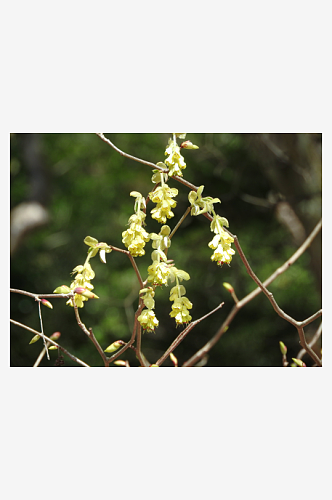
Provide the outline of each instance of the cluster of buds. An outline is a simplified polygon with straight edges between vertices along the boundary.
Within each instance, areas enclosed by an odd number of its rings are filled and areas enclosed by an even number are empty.
[[[144,230],[143,226],[146,213],[141,210],[146,208],[146,204],[145,200],[139,192],[133,191],[129,195],[136,198],[134,208],[135,212],[129,219],[128,224],[130,225],[129,229],[122,233],[122,241],[133,257],[143,256],[145,252],[144,248],[146,243],[150,240],[149,234]]]

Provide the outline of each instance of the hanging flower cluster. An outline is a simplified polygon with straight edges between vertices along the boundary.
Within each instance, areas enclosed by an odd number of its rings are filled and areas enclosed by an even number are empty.
[[[146,215],[141,209],[146,207],[145,200],[139,192],[133,191],[129,195],[136,198],[134,207],[135,213],[129,218],[128,223],[130,226],[128,230],[122,232],[122,241],[129,251],[133,257],[143,256],[145,252],[144,248],[146,243],[150,240],[149,234],[144,230],[143,226]]]
[[[112,250],[110,246],[103,242],[99,243],[97,239],[87,236],[83,242],[89,246],[88,254],[84,265],[79,265],[74,268],[71,274],[76,276],[69,287],[63,285],[56,288],[53,293],[64,293],[75,292],[74,299],[75,305],[80,308],[84,307],[84,302],[89,299],[93,299],[100,298],[91,291],[95,288],[91,283],[91,280],[96,276],[89,262],[92,257],[96,256],[99,251],[100,258],[103,263],[106,263],[106,253],[110,253]],[[73,307],[72,300],[70,299],[65,303]]]
[[[166,285],[167,287],[167,282],[170,275],[170,267],[169,265],[170,261],[168,261],[164,250],[169,248],[171,244],[171,241],[169,237],[170,231],[170,227],[166,225],[163,225],[159,233],[160,234],[151,233],[150,236],[151,240],[153,240],[152,247],[156,249],[152,253],[151,255],[153,263],[148,268],[148,281],[155,285]]]
[[[220,204],[220,199],[208,197],[202,198],[202,193],[205,186],[200,186],[197,191],[191,191],[188,196],[189,201],[191,204],[191,215],[197,216],[198,214],[208,213],[213,215],[213,219],[210,226],[211,231],[215,233],[214,239],[207,245],[215,251],[211,257],[211,261],[217,261],[217,264],[221,266],[225,263],[229,264],[230,263],[235,252],[231,247],[231,243],[235,240],[223,229],[223,226],[230,227],[227,219],[216,214],[214,210],[213,204],[219,202]]]
[[[181,279],[189,280],[190,278],[189,274],[184,271],[178,270],[175,266],[171,268],[171,274],[170,276],[172,281],[176,280],[176,285],[170,291],[170,298],[169,300],[174,302],[172,306],[172,310],[170,316],[175,318],[176,324],[180,324],[189,323],[192,318],[188,310],[192,308],[192,304],[186,296],[185,298],[186,291],[185,287],[178,282],[183,280]]]
[[[155,315],[153,310],[155,306],[155,302],[153,296],[154,298],[155,293],[152,287],[147,287],[149,288],[144,288],[140,290],[140,294],[145,293],[142,297],[146,309],[143,309],[142,313],[137,318],[142,327],[144,331],[150,332],[154,332],[155,328],[159,325],[159,322]]]
[[[186,141],[179,146],[177,145],[176,138],[184,139],[187,134],[177,134],[173,133],[173,139],[169,138],[168,145],[165,151],[166,158],[165,163],[169,169],[169,176],[177,175],[181,177],[183,176],[182,171],[186,168],[186,164],[182,155],[181,156],[180,148],[191,149],[198,149],[198,146],[196,146],[189,141]]]
[[[229,265],[235,252],[231,247],[231,243],[234,242],[234,238],[229,235],[223,228],[224,224],[227,228],[229,225],[227,219],[219,216],[214,213],[213,219],[210,226],[211,230],[215,235],[208,245],[211,248],[215,250],[211,258],[212,261],[216,261],[219,266],[222,266],[225,262]]]
[[[156,203],[156,207],[151,210],[151,217],[159,222],[164,224],[166,222],[166,218],[170,219],[175,216],[171,209],[175,207],[177,203],[172,199],[178,194],[178,190],[175,188],[171,188],[165,183],[164,178],[165,173],[158,172],[153,175],[152,180],[154,182],[161,182],[161,185],[156,187],[153,191],[149,193],[149,197],[152,202]]]

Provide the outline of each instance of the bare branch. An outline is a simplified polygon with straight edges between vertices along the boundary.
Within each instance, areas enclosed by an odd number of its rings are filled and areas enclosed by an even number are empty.
[[[220,304],[214,309],[202,317],[190,323],[177,337],[173,342],[171,345],[161,357],[155,364],[159,365],[160,366],[165,360],[169,355],[170,353],[174,351],[176,347],[180,344],[189,332],[199,323],[218,310],[224,305],[224,302]]]
[[[77,306],[73,297],[71,300],[74,308],[76,320],[78,324],[78,325],[82,330],[91,340],[95,346],[98,352],[102,358],[105,366],[109,366],[108,362],[107,357],[93,333],[92,328],[87,329],[84,323],[81,321]]]
[[[228,326],[240,309],[255,297],[263,291],[261,286],[256,289],[238,302],[233,308],[224,322],[213,337],[194,355],[182,365],[187,367],[192,366],[196,363],[215,345],[226,330]],[[305,241],[293,255],[266,280],[263,283],[264,288],[276,279],[280,275],[288,269],[304,252],[310,245],[313,240],[321,229],[322,225],[322,221],[320,221]],[[302,327],[314,320],[321,314],[321,310],[311,317],[301,323],[292,319],[292,323],[297,329]],[[313,359],[317,359],[315,353]],[[246,264],[250,267],[248,263]]]
[[[29,296],[37,300],[41,298],[66,298],[68,299],[74,297],[74,292],[70,292],[67,294],[38,294],[29,292],[22,290],[10,288],[10,292],[14,293],[18,293],[24,295]]]
[[[140,273],[134,258],[133,257],[129,251],[115,247],[111,245],[109,245],[112,250],[122,253],[127,255],[130,260],[133,267],[137,276],[140,285],[140,289],[144,287],[143,281],[141,277]]]
[[[122,151],[113,144],[110,140],[105,137],[103,133],[96,133],[96,135],[100,137],[102,140],[108,144],[116,151],[121,155],[127,158],[138,162],[151,167],[160,171],[164,173],[168,173],[170,169],[164,169],[159,166],[155,164],[141,159],[128,154]],[[177,176],[172,176],[172,179],[174,179],[186,186],[195,191],[199,188],[195,186],[181,177]]]
[[[320,323],[320,325],[316,331],[314,335],[308,345],[312,348],[320,337],[322,332],[322,323]],[[301,349],[297,355],[296,358],[298,359],[302,359],[302,358],[306,352],[306,350],[305,349]]]
[[[90,366],[75,356],[73,355],[68,351],[57,343],[48,337],[41,333],[29,327],[28,326],[14,320],[10,319],[10,322],[22,328],[27,330],[36,335],[36,334],[45,339],[46,341],[55,346],[62,351],[70,358],[74,361],[83,366],[88,367]]]

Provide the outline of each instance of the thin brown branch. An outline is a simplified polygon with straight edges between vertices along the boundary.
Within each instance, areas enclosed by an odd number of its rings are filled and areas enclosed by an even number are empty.
[[[97,137],[98,136],[105,142],[121,155],[127,158],[138,162],[151,167],[160,171],[164,173],[168,173],[170,169],[164,169],[161,167],[155,164],[141,159],[128,154],[122,151],[113,144],[109,139],[105,137],[103,133],[96,133]],[[197,191],[198,187],[195,186],[181,177],[177,176],[172,176],[172,178],[186,186],[192,190]]]
[[[304,331],[302,327],[298,327],[300,328],[297,328],[300,339],[300,343],[303,348],[309,355],[317,364],[318,366],[322,366],[322,362],[321,360],[306,341]]]
[[[141,301],[135,314],[135,319],[132,334],[130,340],[120,349],[107,359],[108,365],[112,362],[117,358],[130,347],[131,347],[134,342],[136,335],[136,330],[138,325],[138,321],[137,319],[140,313],[144,306],[144,303]]]
[[[127,255],[130,260],[133,267],[137,276],[140,285],[140,289],[144,287],[143,281],[141,277],[140,273],[134,258],[129,251],[115,247],[111,245],[109,245],[112,250],[122,253]]]
[[[188,207],[187,209],[180,219],[176,225],[173,229],[169,237],[171,239],[174,235],[177,230],[183,222],[189,213],[191,209],[191,207]]]
[[[192,366],[195,364],[215,345],[226,330],[231,321],[232,321],[239,310],[250,301],[263,291],[261,286],[260,286],[239,301],[233,308],[224,322],[213,337],[194,355],[182,365],[187,367]],[[309,246],[321,229],[322,225],[322,221],[320,221],[305,241],[290,258],[271,275],[268,279],[264,281],[264,288],[272,282],[280,275],[288,269],[304,252]],[[320,315],[321,311],[319,311],[302,323],[298,323],[294,319],[292,324],[298,329],[304,326]],[[306,353],[307,349],[305,349]]]
[[[322,323],[320,323],[320,325],[316,331],[312,338],[308,344],[311,348],[313,347],[320,337],[322,333]],[[301,358],[305,355],[306,351],[305,349],[301,349],[297,355],[296,358],[299,359],[303,359]]]
[[[24,295],[29,296],[35,299],[46,298],[70,298],[74,296],[74,292],[70,292],[67,294],[41,294],[33,293],[22,290],[10,288],[10,292],[14,293],[18,293]]]
[[[36,360],[33,366],[34,367],[38,367],[40,363],[45,355],[46,351],[50,345],[50,343],[48,342],[46,342],[46,346],[44,346]]]
[[[141,339],[142,335],[141,330],[141,325],[139,324],[137,324],[136,337],[136,356],[142,367],[144,367],[145,366],[144,359],[142,355],[141,348]]]
[[[182,367],[190,367],[194,365],[208,353],[212,348],[219,340],[222,335],[227,331],[229,325],[234,318],[237,313],[240,310],[239,303],[235,304],[226,319],[213,337],[200,349],[189,359],[183,363]]]
[[[75,356],[71,354],[71,353],[61,346],[59,344],[48,337],[37,331],[29,327],[28,326],[14,320],[10,319],[10,322],[36,335],[36,334],[45,339],[46,341],[55,346],[63,352],[70,358],[74,361],[83,366],[88,367],[90,366]]]
[[[87,329],[84,323],[81,321],[77,306],[75,302],[74,298],[72,298],[72,303],[74,308],[76,320],[78,325],[82,330],[90,339],[95,346],[103,361],[105,366],[109,366],[107,357],[93,333],[92,328]]]
[[[199,323],[218,310],[224,305],[224,302],[220,304],[214,309],[205,315],[198,319],[190,323],[176,338],[165,352],[158,360],[155,364],[159,365],[160,366],[170,354],[172,352],[173,352],[184,339],[189,332]]]
[[[322,315],[322,309],[320,309],[314,314],[305,320],[301,322],[299,322],[299,326],[304,327],[306,326]]]

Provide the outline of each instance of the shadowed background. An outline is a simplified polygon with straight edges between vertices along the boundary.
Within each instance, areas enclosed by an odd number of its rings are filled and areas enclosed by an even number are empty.
[[[11,287],[35,293],[52,293],[57,286],[71,283],[71,269],[85,261],[88,247],[82,242],[87,235],[123,249],[122,234],[133,211],[134,199],[128,195],[133,190],[141,192],[145,198],[152,188],[150,168],[121,156],[94,134],[11,134]],[[201,149],[183,151],[187,167],[183,172],[184,178],[197,186],[205,185],[203,196],[218,197],[223,203],[214,205],[216,212],[229,220],[231,233],[236,234],[254,272],[263,281],[291,255],[310,233],[321,217],[321,134],[187,134],[187,138]],[[191,280],[184,283],[189,300],[193,303],[192,318],[197,319],[224,301],[224,307],[194,328],[174,353],[181,365],[213,336],[233,306],[231,297],[221,284],[226,281],[233,285],[239,300],[256,287],[236,253],[231,264],[220,269],[210,258],[213,252],[207,245],[213,236],[206,218],[188,216],[174,237],[168,254],[178,268],[190,273]],[[296,329],[276,315],[267,298],[261,294],[241,310],[204,362],[208,366],[281,366],[280,339],[288,346],[288,358],[296,357],[300,347]],[[88,301],[80,312],[82,321],[93,330],[103,349],[116,340],[129,340],[138,299],[139,283],[126,255],[112,252],[103,265],[97,256],[90,261],[97,276],[92,282],[100,299]],[[321,308],[321,233],[311,246],[290,269],[268,286],[280,307],[297,320],[305,319]],[[49,336],[56,331],[61,331],[60,344],[90,365],[102,367],[102,361],[92,344],[77,325],[73,310],[61,299],[53,299],[53,310],[42,307],[45,334]],[[156,314],[160,324],[155,334],[143,334],[142,351],[153,364],[169,346],[180,331],[170,317],[169,287],[156,290]],[[105,134],[117,147],[134,156],[156,163],[165,159],[164,152],[170,134]],[[33,334],[11,324],[11,366],[32,366],[43,346],[41,341],[29,346]],[[40,331],[37,305],[32,298],[11,293],[11,318]],[[174,218],[166,222],[173,228],[188,206],[188,188],[170,178],[167,184],[179,190]],[[135,260],[145,281],[152,249],[150,241],[146,246],[146,255]],[[159,232],[161,225],[148,216],[153,204],[147,206],[147,232]],[[304,329],[309,341],[318,327],[319,319]],[[134,354],[128,349],[123,357],[133,366],[139,366]],[[51,361],[43,360],[40,366],[54,366],[58,352],[52,351]],[[66,357],[64,366],[78,366]],[[304,356],[304,361],[311,365],[310,357]],[[320,354],[321,342],[314,347]],[[169,359],[162,366],[173,366]]]

